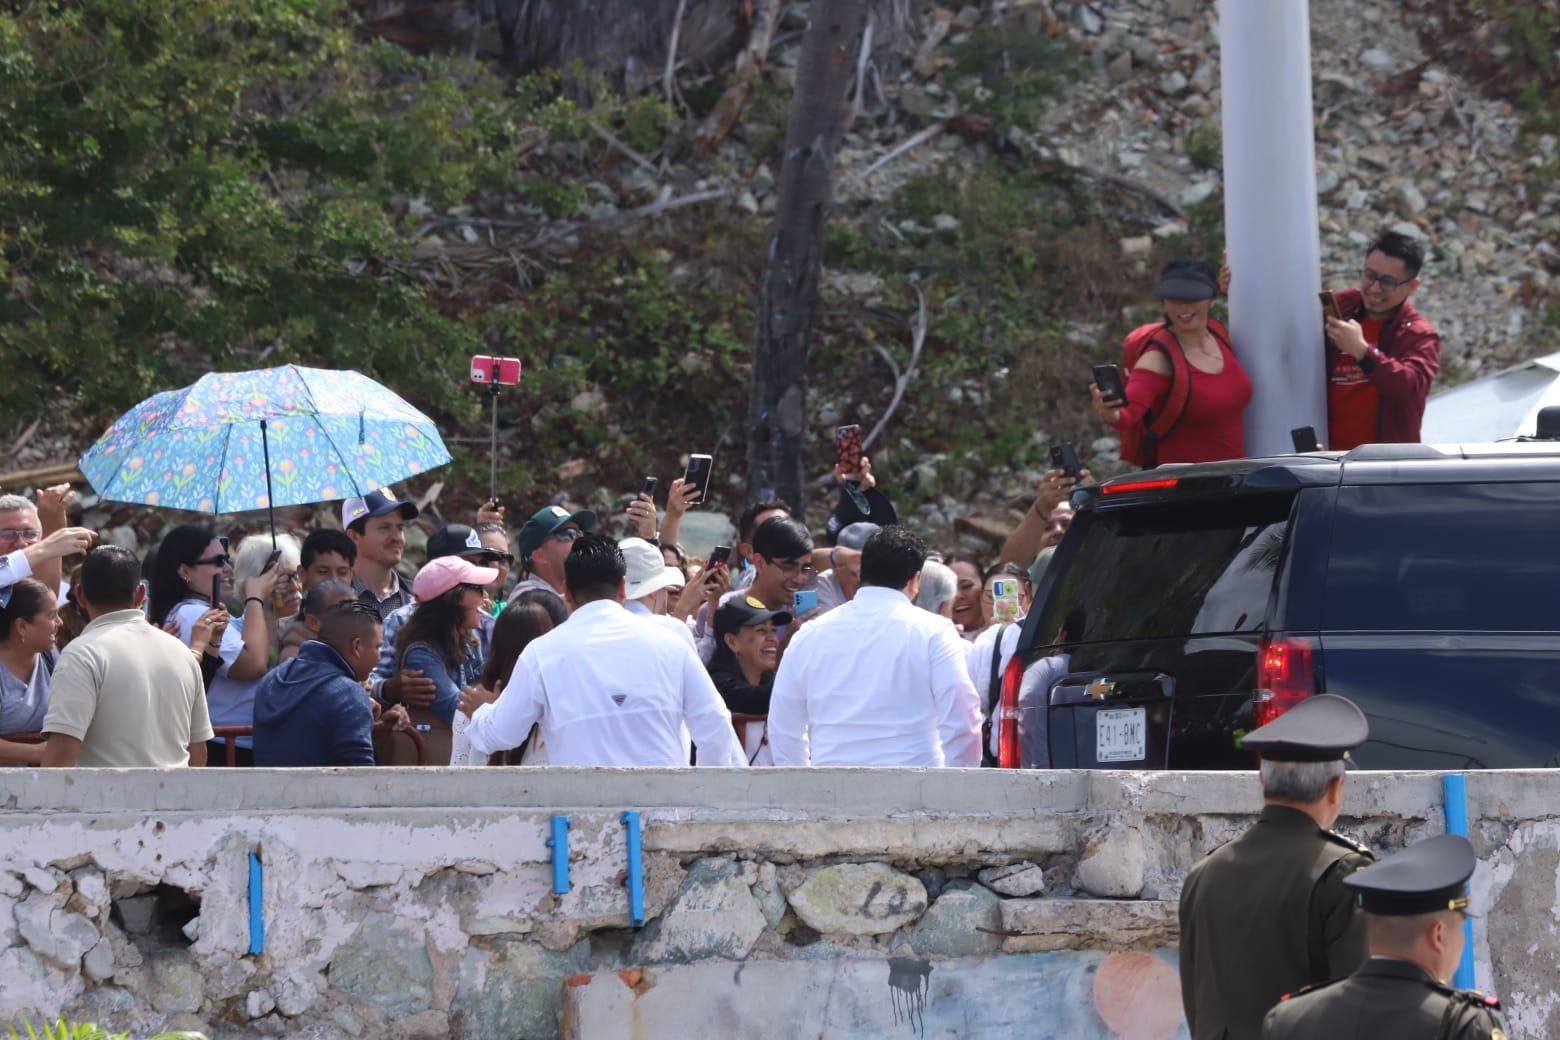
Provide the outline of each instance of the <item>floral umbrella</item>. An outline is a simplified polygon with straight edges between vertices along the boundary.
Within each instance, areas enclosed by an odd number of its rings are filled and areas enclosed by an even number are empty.
[[[452,461],[432,420],[391,391],[360,373],[287,366],[250,372],[208,374],[187,388],[158,393],[119,418],[79,461],[80,471],[103,499],[217,514],[356,497]]]

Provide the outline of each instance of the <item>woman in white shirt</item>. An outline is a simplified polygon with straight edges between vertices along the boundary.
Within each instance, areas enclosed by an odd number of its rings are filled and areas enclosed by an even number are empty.
[[[183,525],[170,531],[157,550],[152,571],[149,617],[154,624],[176,623],[179,637],[189,644],[199,621],[213,606],[213,591],[219,604],[233,597],[233,571],[226,540],[201,526]],[[255,688],[269,667],[270,635],[266,614],[278,573],[275,567],[244,582],[238,591],[243,600],[240,614],[224,629],[218,650],[222,663],[206,689],[212,726],[252,726]],[[210,744],[208,764],[226,765],[226,746],[220,738]],[[251,739],[238,737],[237,765],[252,764]]]

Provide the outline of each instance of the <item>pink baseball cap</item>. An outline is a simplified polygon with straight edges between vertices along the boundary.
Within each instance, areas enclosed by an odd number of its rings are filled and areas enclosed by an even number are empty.
[[[461,584],[467,584],[480,587],[485,586],[497,580],[499,571],[494,568],[480,567],[461,557],[445,556],[431,560],[418,571],[413,582],[413,593],[417,603],[425,603],[440,596]]]

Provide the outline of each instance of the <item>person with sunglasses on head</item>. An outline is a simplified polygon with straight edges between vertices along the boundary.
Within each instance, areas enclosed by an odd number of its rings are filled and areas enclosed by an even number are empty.
[[[1425,258],[1422,242],[1391,230],[1380,235],[1368,249],[1358,287],[1334,292],[1342,318],[1325,319],[1328,415],[1328,450],[1348,450],[1364,443],[1418,442],[1421,438],[1421,424],[1428,393],[1439,369],[1439,334],[1432,324],[1409,303]]]
[[[564,563],[575,540],[594,529],[597,522],[597,513],[588,509],[571,512],[561,506],[553,505],[540,509],[525,522],[518,536],[518,547],[523,576],[511,592],[513,596],[530,589],[540,589],[564,597],[566,584]]]
[[[482,546],[488,551],[482,565],[492,567],[499,572],[498,577],[486,590],[490,606],[487,610],[495,620],[501,616],[507,604],[507,587],[514,560],[511,550],[507,530],[500,521],[481,521],[475,524],[474,529]]]
[[[211,610],[234,598],[233,568],[227,539],[197,525],[180,525],[166,535],[156,551],[152,569],[149,618],[155,625],[176,624],[178,637],[191,647],[199,624]],[[269,667],[272,640],[266,610],[274,592],[278,568],[250,578],[237,587],[237,598],[242,600],[241,611],[204,650],[220,657],[221,663],[206,690],[212,726],[252,726],[255,688]],[[251,738],[238,737],[238,765],[252,764]],[[214,741],[207,761],[214,765],[226,765],[225,746]],[[214,579],[221,579],[218,603],[211,602]]]

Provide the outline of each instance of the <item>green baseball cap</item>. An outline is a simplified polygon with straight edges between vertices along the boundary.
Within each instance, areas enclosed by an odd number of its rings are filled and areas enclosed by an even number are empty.
[[[560,506],[553,505],[542,508],[532,515],[522,527],[518,536],[518,547],[522,561],[528,561],[531,553],[538,548],[549,535],[559,528],[571,522],[575,523],[582,531],[591,531],[597,523],[597,514],[592,510],[584,509],[572,513]]]

